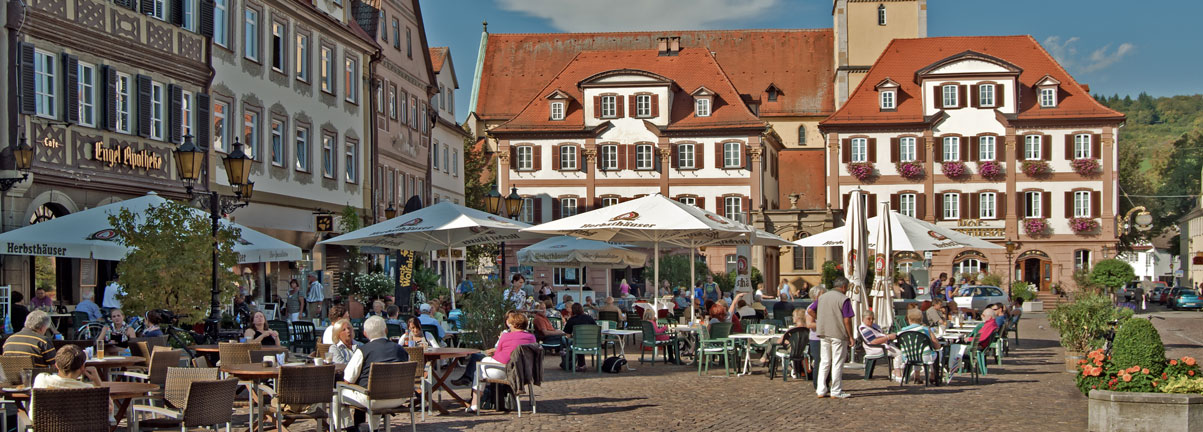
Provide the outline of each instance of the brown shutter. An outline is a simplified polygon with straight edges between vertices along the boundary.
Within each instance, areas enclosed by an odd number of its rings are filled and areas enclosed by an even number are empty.
[[[840,150],[841,156],[841,160],[843,163],[847,163],[851,162],[851,154],[850,139],[846,138],[841,140]]]
[[[1102,160],[1101,141],[1101,134],[1092,134],[1090,140],[1091,138],[1091,154],[1092,158],[1098,159]]]
[[[627,159],[628,145],[624,144],[620,144],[616,146],[617,156],[617,170],[623,170],[627,169]]]
[[[967,193],[960,193],[959,196],[959,210],[958,219],[971,219],[970,204],[970,200],[971,194]]]
[[[35,52],[33,44],[24,42],[18,42],[20,79],[20,112],[23,114],[36,114],[36,94]]]
[[[533,165],[532,163],[533,170],[537,171],[541,170],[541,154],[542,154],[540,145],[532,146],[532,157]]]
[[[561,216],[561,207],[559,198],[552,198],[552,220],[558,220]]]
[[[674,144],[669,148],[671,148],[670,165],[672,169],[677,169],[680,167],[679,160],[680,156],[679,149],[679,144]]]
[[[1027,193],[1023,191],[1016,193],[1016,207],[1017,215],[1018,219],[1024,219],[1028,213],[1029,210],[1027,205],[1026,196]]]
[[[651,97],[651,113],[652,117],[658,117],[659,113],[659,99],[658,94],[652,94]]]
[[[892,163],[896,163],[900,161],[900,139],[897,137],[891,137],[890,140],[890,160]]]
[[[625,145],[627,149],[626,153],[627,157],[627,169],[636,169],[637,166],[636,161],[636,153],[637,147],[634,143]]]
[[[1025,158],[1026,136],[1016,136],[1016,143],[1015,147],[1016,151],[1016,157],[1017,161],[1023,161]]]
[[[941,109],[945,108],[943,105],[942,90],[942,86],[936,85],[933,89],[933,106],[937,109]]]
[[[149,137],[151,132],[151,91],[152,81],[150,77],[145,75],[137,75],[136,78],[137,99],[136,97],[137,113],[137,134],[142,137]]]
[[[845,210],[845,217],[847,214],[849,209],[850,195],[849,193],[846,193],[842,195],[842,204],[841,209]]]
[[[868,161],[873,162],[877,162],[877,147],[876,138],[869,138],[868,141],[867,152],[868,150]]]
[[[938,221],[943,220],[944,210],[944,202],[942,193],[935,193],[933,195],[935,210],[934,220]]]
[[[978,136],[966,137],[969,141],[969,152],[966,154],[964,159],[967,161],[975,161],[979,160],[980,148],[980,135]]]
[[[967,85],[958,85],[958,108],[963,108],[968,106],[967,102],[968,96]]]
[[[981,200],[980,201],[981,193],[972,193],[970,194],[965,194],[970,197],[969,204],[969,213],[966,215],[962,215],[964,219],[978,219],[981,212],[980,204]]]
[[[894,211],[900,211],[900,194],[895,193],[890,195],[890,209]]]
[[[926,150],[927,138],[916,138],[916,161],[925,162],[927,157]]]
[[[742,206],[743,222],[751,224],[750,209],[750,197],[742,196],[741,198]]]
[[[634,118],[638,116],[637,105],[637,100],[638,96],[637,95],[630,97],[629,102],[628,100],[629,106],[628,108],[630,116]]]
[[[700,196],[695,199],[697,206],[698,207],[702,209],[706,209],[705,202],[705,198],[701,196]]]
[[[704,156],[705,152],[703,150],[704,148],[702,143],[694,144],[693,151],[695,160],[694,161],[694,165],[695,169],[701,169],[705,167],[704,160]]]
[[[1041,153],[1042,159],[1047,161],[1051,161],[1051,153],[1052,145],[1051,135],[1042,135],[1042,139],[1041,141],[1042,145],[1042,149]]]
[[[532,198],[533,214],[533,223],[543,223],[542,212],[542,203],[543,199],[539,197],[534,197],[536,198]]]
[[[1064,191],[1065,197],[1065,205],[1064,211],[1066,219],[1072,218],[1074,214],[1074,191]]]
[[[1041,202],[1042,206],[1042,216],[1046,219],[1051,218],[1051,192],[1042,192],[1042,198]]]
[[[995,205],[995,214],[997,219],[1004,219],[1006,216],[1007,203],[1006,198],[1006,194],[1003,192],[999,192],[996,194]]]
[[[995,86],[995,107],[1002,107],[1005,101],[1005,97],[1004,84],[998,83]]]
[[[723,150],[724,144],[720,142],[714,144],[715,146],[715,168],[724,168],[723,163]]]
[[[553,156],[552,164],[552,168],[557,171],[562,168],[561,159],[561,145],[553,144],[552,147],[552,158]]]
[[[979,107],[979,103],[980,85],[976,84],[970,86],[970,90],[969,95],[970,95],[969,102],[969,106],[976,108]]]
[[[968,154],[969,156],[969,143],[970,137],[966,136],[962,136],[959,140],[959,156],[960,156],[959,160],[963,162],[969,161]]]
[[[616,117],[621,118],[625,116],[624,109],[624,96],[615,96]]]
[[[600,96],[593,96],[594,114],[594,118],[601,118],[602,110],[601,99],[603,98]]]
[[[517,147],[512,145],[509,149],[510,151],[510,170],[517,170],[518,166]]]
[[[1075,134],[1067,134],[1064,136],[1065,154],[1065,159],[1071,161],[1074,159],[1074,138]]]
[[[879,203],[877,201],[877,194],[867,194],[868,197],[867,214],[869,218],[877,216],[878,212]]]
[[[926,218],[926,193],[917,193],[915,203],[916,218],[921,220]]]
[[[169,129],[165,139],[172,143],[176,143],[181,141],[182,126],[184,119],[182,118],[183,112],[182,113],[183,101],[182,88],[174,84],[168,84],[169,105],[168,120]]]
[[[1092,218],[1096,218],[1100,217],[1101,213],[1101,192],[1097,191],[1092,191],[1090,194],[1091,214],[1090,212]]]

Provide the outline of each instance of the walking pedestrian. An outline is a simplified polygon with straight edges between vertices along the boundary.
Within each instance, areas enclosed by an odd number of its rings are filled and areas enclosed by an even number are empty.
[[[845,350],[855,344],[852,319],[854,315],[851,303],[846,294],[848,287],[848,280],[840,276],[833,283],[834,289],[823,294],[818,300],[815,310],[806,312],[816,320],[816,327],[820,340],[820,363],[816,391],[817,397],[847,398],[852,396],[842,391],[842,372],[845,360]],[[829,389],[828,382],[829,375],[831,380]]]

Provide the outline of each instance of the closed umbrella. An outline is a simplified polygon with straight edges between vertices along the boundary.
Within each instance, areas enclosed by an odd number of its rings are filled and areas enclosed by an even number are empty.
[[[891,228],[892,213],[888,211],[889,203],[881,203],[882,210],[876,235],[874,259],[874,284],[870,294],[877,320],[887,326],[893,322],[894,317],[892,284],[893,280],[893,272]]]
[[[848,283],[848,296],[851,300],[857,321],[861,318],[865,309],[869,307],[866,296],[864,283],[867,272],[868,236],[865,217],[865,204],[862,198],[864,192],[857,190],[852,192],[848,204],[845,226],[843,266]]]
[[[628,266],[642,266],[646,264],[647,254],[629,249],[624,245],[567,236],[560,236],[546,239],[518,251],[517,255],[520,265],[551,265],[561,267],[569,267],[624,268]],[[583,300],[583,283],[578,286],[579,296],[578,300]],[[607,271],[607,288],[610,273]]]

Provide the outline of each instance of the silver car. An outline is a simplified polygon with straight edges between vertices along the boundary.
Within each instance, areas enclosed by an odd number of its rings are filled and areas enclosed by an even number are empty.
[[[988,305],[998,303],[1007,304],[1006,293],[997,286],[974,285],[961,287],[954,296],[953,299],[959,308],[970,308],[979,311],[983,309]]]

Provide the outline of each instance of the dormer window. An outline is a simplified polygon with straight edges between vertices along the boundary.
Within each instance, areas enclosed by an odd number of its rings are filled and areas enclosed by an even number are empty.
[[[1045,108],[1049,108],[1056,107],[1057,91],[1055,87],[1046,87],[1040,89],[1039,98],[1040,106]]]
[[[558,89],[557,89],[546,96],[549,101],[548,108],[549,119],[553,121],[563,121],[566,117],[568,103],[573,99],[571,95]]]
[[[766,90],[766,98],[768,102],[774,102],[778,101],[778,98],[781,91],[776,85],[771,83]]]
[[[900,87],[898,83],[887,77],[874,86],[879,96],[879,108],[883,111],[892,111],[897,109],[899,89]]]
[[[710,116],[711,112],[711,102],[710,98],[703,97],[695,100],[695,115],[698,117],[706,117]]]
[[[894,110],[896,107],[896,91],[892,90],[888,90],[884,91],[881,91],[879,97],[881,110]]]
[[[564,120],[565,114],[564,106],[565,106],[564,102],[560,101],[554,101],[550,103],[550,119],[552,120],[559,121]]]

